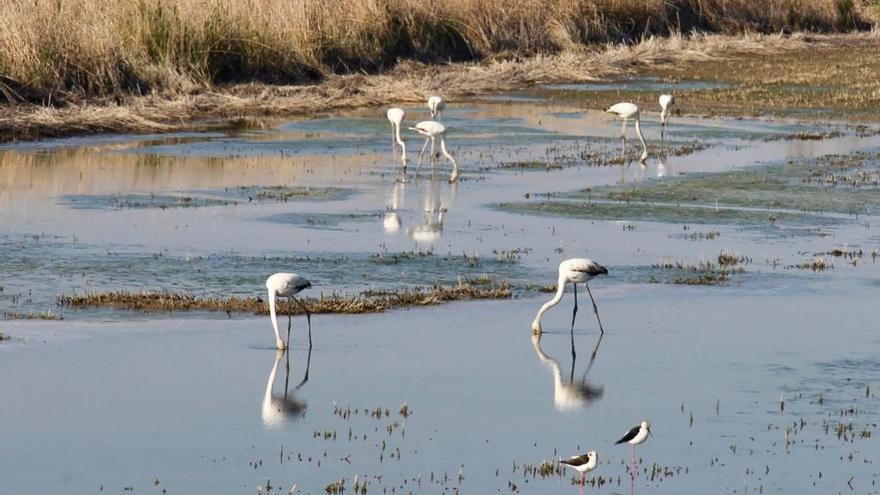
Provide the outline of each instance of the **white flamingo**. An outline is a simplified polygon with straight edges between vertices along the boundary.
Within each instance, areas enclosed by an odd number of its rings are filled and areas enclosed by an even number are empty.
[[[310,313],[305,305],[294,296],[305,289],[311,287],[311,283],[303,277],[299,275],[291,273],[277,273],[272,275],[267,279],[266,284],[268,291],[270,314],[276,337],[276,347],[280,350],[284,350],[289,346],[291,325],[291,315],[288,310],[288,340],[287,344],[281,339],[276,314],[276,297],[285,297],[297,303],[304,311],[307,317],[309,341],[309,347],[311,348],[312,343],[310,323]]]
[[[405,117],[405,112],[402,108],[394,107],[387,110],[387,117],[391,124],[392,130],[392,146],[393,156],[396,156],[397,146],[399,145],[402,151],[402,161],[405,167],[408,160],[406,154],[406,150],[405,143],[402,139],[400,133],[400,126]]]
[[[442,112],[445,108],[446,104],[444,100],[441,96],[434,95],[429,97],[427,101],[427,105],[430,111],[431,117],[432,119],[441,120]]]
[[[626,133],[626,127],[629,120],[634,120],[637,135],[643,147],[643,151],[640,157],[640,162],[644,162],[648,156],[647,146],[640,128],[640,112],[639,107],[632,103],[622,102],[614,105],[607,109],[605,113],[612,113],[623,119],[621,131],[621,137],[624,141],[625,147]]]
[[[661,140],[664,135],[665,128],[668,124],[668,118],[669,112],[671,108],[675,103],[674,96],[670,94],[662,94],[659,98],[659,103],[661,107]]]
[[[453,164],[453,171],[449,179],[450,183],[456,181],[459,176],[459,170],[457,162],[451,154],[447,151],[445,143],[446,127],[442,124],[435,121],[423,121],[410,128],[427,138],[419,154],[419,158],[418,167],[420,168],[425,150],[429,142],[431,143],[431,152],[430,159],[433,165],[434,157],[435,140],[439,139],[442,154]]]
[[[558,304],[562,299],[566,283],[572,282],[574,289],[574,305],[571,330],[573,333],[576,314],[578,309],[577,300],[577,284],[581,282],[585,285],[590,296],[600,329],[601,334],[604,334],[596,303],[591,293],[588,282],[596,276],[609,273],[606,268],[589,259],[583,258],[574,258],[561,261],[558,270],[557,290],[555,296],[541,307],[532,323],[532,330],[539,334],[542,330],[540,321],[544,313],[552,307]]]

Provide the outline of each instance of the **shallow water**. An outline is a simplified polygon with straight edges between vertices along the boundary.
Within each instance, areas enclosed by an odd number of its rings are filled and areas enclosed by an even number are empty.
[[[450,168],[444,158],[415,174],[420,139],[407,137],[410,167],[405,175],[389,152],[389,129],[381,109],[287,122],[269,130],[80,138],[0,146],[0,310],[11,317],[51,311],[63,321],[0,321],[0,330],[13,338],[0,346],[0,424],[14,425],[0,450],[0,493],[135,491],[254,493],[259,485],[319,494],[334,480],[367,479],[370,492],[575,492],[567,476],[525,477],[522,467],[588,448],[599,449],[604,493],[629,493],[628,449],[611,443],[644,416],[653,419],[655,436],[638,450],[645,463],[665,468],[652,482],[644,471],[634,486],[636,492],[688,493],[760,491],[771,493],[849,491],[876,493],[873,457],[876,425],[878,367],[872,321],[880,248],[873,208],[854,214],[821,203],[806,210],[750,206],[746,197],[728,197],[729,218],[714,220],[679,197],[643,197],[604,216],[556,211],[533,215],[497,205],[553,200],[585,201],[578,191],[674,179],[686,191],[692,174],[815,163],[815,157],[879,149],[880,137],[858,135],[842,126],[764,120],[675,118],[662,144],[655,112],[642,117],[652,156],[644,166],[612,164],[620,155],[619,124],[601,113],[550,100],[540,91],[448,106],[449,146],[462,166],[462,182],[447,184]],[[58,309],[56,294],[108,290],[176,290],[201,295],[262,295],[265,276],[279,270],[302,272],[313,281],[312,295],[455,282],[463,277],[488,275],[515,285],[514,301],[463,303],[375,315],[315,317],[309,379],[297,389],[304,373],[303,322],[295,322],[288,400],[271,398],[263,411],[266,382],[276,357],[267,320],[245,316]],[[592,283],[607,330],[586,379],[582,378],[596,342],[595,321],[584,298],[578,318],[575,388],[570,383],[569,295],[549,316],[539,350],[530,339],[529,322],[543,298],[533,287],[553,284],[560,259],[586,255],[609,267],[610,275]],[[722,250],[749,258],[721,287],[687,287],[673,283],[694,273],[675,267],[715,262]],[[712,193],[728,181],[701,187],[697,206],[712,213]],[[778,137],[835,130],[843,135],[823,140],[785,140]],[[257,198],[259,191],[309,192],[284,198]],[[854,439],[839,440],[835,429],[852,421]],[[827,194],[864,195],[873,189],[840,187]],[[819,256],[834,267],[816,272],[804,266]],[[276,371],[275,396],[283,390],[284,359]],[[696,143],[710,147],[679,156],[672,153]],[[427,118],[421,108],[406,108],[412,122]],[[334,405],[357,410],[349,419],[334,414]],[[363,413],[378,406],[390,412],[377,419]],[[397,413],[405,401],[414,411],[407,419]],[[859,412],[840,415],[851,404]],[[777,221],[756,222],[772,213]]]

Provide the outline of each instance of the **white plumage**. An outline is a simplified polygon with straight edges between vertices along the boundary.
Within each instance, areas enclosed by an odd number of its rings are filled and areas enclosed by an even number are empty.
[[[536,334],[542,331],[540,320],[545,312],[560,302],[563,296],[565,285],[570,282],[574,288],[574,308],[572,318],[572,331],[573,331],[577,308],[577,283],[584,283],[589,293],[601,332],[604,333],[596,304],[587,283],[596,276],[609,273],[606,268],[589,259],[583,258],[574,258],[561,261],[558,270],[557,290],[555,296],[541,307],[532,323],[532,329]]]
[[[310,313],[306,307],[297,299],[294,296],[305,289],[311,287],[311,283],[302,276],[292,273],[276,273],[267,278],[266,284],[268,295],[270,311],[270,315],[276,337],[276,347],[281,350],[286,349],[289,345],[291,322],[289,313],[288,334],[288,342],[286,343],[281,339],[276,314],[276,297],[285,297],[296,302],[300,305],[307,315],[309,338],[309,344],[311,348]]]
[[[675,103],[674,96],[670,94],[662,94],[659,98],[659,103],[661,107],[661,138],[664,134],[665,128],[668,124],[667,120],[671,108]]]
[[[394,107],[387,110],[387,117],[391,124],[392,128],[392,146],[393,154],[396,154],[396,150],[398,145],[401,147],[402,153],[402,160],[405,168],[407,160],[405,143],[402,139],[400,133],[400,127],[405,117],[405,112],[402,108]]]
[[[441,96],[433,95],[435,96],[430,96],[427,100],[427,105],[430,111],[431,117],[432,119],[441,120],[442,112],[445,108],[446,104],[444,100]]]
[[[435,141],[439,139],[442,154],[453,164],[453,171],[448,181],[453,182],[457,180],[459,176],[458,164],[452,155],[447,151],[445,143],[445,136],[447,130],[443,124],[435,121],[422,121],[408,129],[413,130],[426,137],[426,141],[421,150],[419,156],[419,167],[420,167],[425,150],[429,142],[431,143],[431,152],[430,159],[433,164],[434,156]]]
[[[640,128],[640,111],[638,106],[632,103],[626,102],[621,102],[609,107],[605,113],[611,113],[616,115],[623,120],[621,131],[621,136],[625,144],[626,127],[629,120],[635,120],[635,125],[636,133],[643,147],[643,152],[640,157],[640,161],[644,162],[648,156],[647,146],[643,135]]]

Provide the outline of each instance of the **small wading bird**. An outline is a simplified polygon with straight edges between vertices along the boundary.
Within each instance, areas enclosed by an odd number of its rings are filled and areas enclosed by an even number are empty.
[[[400,127],[402,122],[405,117],[405,111],[401,108],[394,107],[387,110],[387,117],[391,124],[392,129],[392,148],[393,156],[396,157],[397,146],[399,145],[402,151],[402,161],[405,169],[408,160],[406,154],[406,150],[405,143],[402,139],[400,133]]]
[[[429,97],[427,101],[427,105],[430,111],[431,118],[437,120],[437,121],[441,120],[442,112],[445,108],[446,104],[442,97],[434,95]]]
[[[532,323],[532,330],[539,334],[542,330],[540,321],[544,313],[561,301],[566,283],[571,282],[574,288],[574,305],[571,331],[573,332],[576,315],[578,309],[577,300],[577,284],[581,282],[585,285],[590,296],[600,329],[602,335],[604,332],[596,304],[589,287],[588,282],[596,276],[607,274],[608,270],[592,260],[584,258],[573,258],[562,261],[559,266],[557,288],[555,296],[541,307]]]
[[[632,428],[621,438],[615,444],[629,443],[632,447],[632,457],[633,469],[632,476],[636,477],[636,459],[635,446],[641,444],[647,439],[648,435],[652,435],[650,428],[651,424],[649,420],[644,420],[638,425]]]
[[[665,129],[668,124],[668,115],[671,108],[675,103],[674,96],[670,94],[664,94],[659,97],[659,103],[661,107],[661,139],[663,139]]]
[[[596,468],[598,460],[597,453],[594,451],[590,451],[586,454],[572,457],[566,460],[560,459],[559,463],[576,471],[581,474],[580,489],[580,493],[583,494],[583,488],[585,484],[585,475]]]
[[[459,176],[459,169],[456,161],[446,149],[445,140],[446,128],[441,123],[434,121],[423,121],[410,128],[427,138],[419,154],[419,158],[417,170],[420,168],[425,150],[429,142],[431,143],[431,151],[430,160],[433,166],[434,156],[435,141],[439,139],[442,154],[453,164],[453,171],[449,179],[450,183],[456,181]]]
[[[291,317],[290,310],[288,313],[287,344],[281,339],[276,314],[276,298],[281,297],[285,297],[295,302],[302,308],[306,315],[308,324],[309,347],[311,348],[312,344],[310,321],[310,313],[304,304],[294,296],[305,289],[311,287],[311,283],[303,277],[292,273],[277,273],[272,275],[267,279],[266,284],[268,291],[270,314],[276,337],[276,345],[277,349],[282,350],[286,349],[290,344]]]
[[[634,120],[636,133],[643,147],[643,151],[640,157],[640,162],[644,162],[648,156],[647,146],[640,128],[640,112],[639,107],[634,104],[626,102],[622,102],[614,105],[607,109],[605,113],[612,113],[623,119],[621,131],[621,137],[623,140],[625,149],[626,135],[626,128],[629,120]]]

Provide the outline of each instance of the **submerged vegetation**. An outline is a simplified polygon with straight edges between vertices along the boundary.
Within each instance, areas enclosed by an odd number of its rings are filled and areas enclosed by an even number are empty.
[[[450,301],[488,299],[504,299],[512,297],[511,288],[506,284],[471,283],[466,280],[454,285],[436,285],[393,290],[368,290],[356,295],[344,295],[338,294],[300,299],[311,313],[319,314],[326,313],[347,314],[376,313],[398,308],[435,305]],[[58,304],[65,307],[79,308],[88,307],[101,307],[149,312],[160,311],[220,311],[230,313],[250,313],[260,315],[268,314],[268,304],[261,297],[199,297],[189,293],[171,292],[142,292],[115,291],[99,293],[86,292],[78,295],[58,296]],[[302,314],[302,308],[284,299],[278,302],[279,314]]]
[[[652,266],[658,273],[651,275],[649,283],[668,283],[686,285],[725,285],[731,282],[733,275],[740,274],[745,272],[744,266],[751,263],[751,259],[728,251],[722,250],[717,257],[716,261],[702,259],[697,263],[672,262],[668,259]]]

